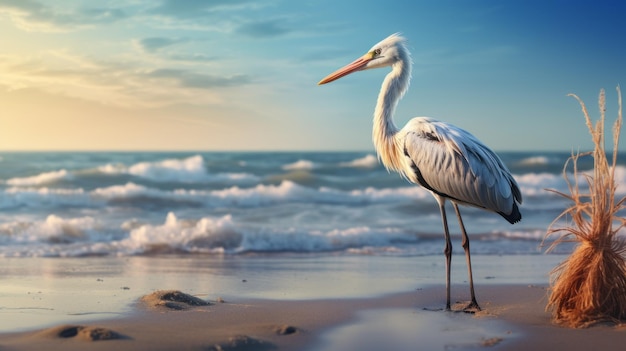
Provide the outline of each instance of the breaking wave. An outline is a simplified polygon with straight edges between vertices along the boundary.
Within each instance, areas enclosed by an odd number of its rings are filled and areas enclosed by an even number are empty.
[[[378,166],[379,164],[378,159],[373,155],[369,154],[365,156],[364,157],[352,160],[352,161],[340,163],[340,166],[344,167],[367,168],[373,168]]]
[[[163,190],[130,182],[123,185],[117,185],[86,191],[82,189],[72,189],[20,187],[5,188],[4,195],[0,201],[0,208],[7,208],[23,206],[55,206],[62,205],[85,206],[104,206],[116,201],[125,200],[125,206],[134,199],[144,202],[148,199],[178,201],[191,201],[209,207],[257,207],[275,204],[294,203],[317,203],[353,205],[402,201],[409,202],[429,196],[428,192],[422,188],[411,186],[400,188],[377,189],[373,188],[345,191],[323,187],[316,189],[300,185],[291,181],[283,181],[277,185],[268,185],[260,184],[254,187],[244,188],[236,186],[217,190],[205,190],[185,189]]]
[[[298,170],[311,170],[315,168],[315,164],[311,161],[307,160],[297,160],[299,161],[282,166],[282,169],[291,171]]]
[[[70,180],[74,177],[71,173],[64,169],[60,169],[62,170],[41,173],[37,175],[28,177],[17,177],[9,179],[5,182],[9,185],[16,186],[30,186],[48,184],[54,183],[63,180]]]
[[[414,254],[440,254],[442,236],[438,234],[419,235],[396,228],[377,228],[364,225],[324,231],[320,230],[278,229],[253,227],[238,223],[229,215],[218,217],[204,217],[197,219],[180,219],[171,211],[161,224],[150,224],[127,221],[115,227],[108,227],[93,217],[63,218],[52,214],[40,222],[8,222],[0,225],[0,256],[42,256],[53,257],[105,255],[146,255],[172,253],[237,254],[249,252],[333,252],[338,251],[356,254],[370,253],[411,252],[404,248],[418,243],[422,245]],[[531,250],[538,244],[536,238],[510,233],[486,233],[478,236],[482,242],[493,242],[494,247],[481,249],[486,253],[497,253],[499,242],[510,237],[513,241],[528,241],[526,248],[520,247],[520,252]]]

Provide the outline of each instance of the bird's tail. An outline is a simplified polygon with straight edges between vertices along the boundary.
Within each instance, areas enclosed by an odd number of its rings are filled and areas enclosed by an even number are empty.
[[[503,212],[498,212],[502,217],[506,219],[509,223],[514,224],[520,221],[522,217],[521,213],[519,210],[517,203],[513,203],[513,207],[511,213],[507,214]]]

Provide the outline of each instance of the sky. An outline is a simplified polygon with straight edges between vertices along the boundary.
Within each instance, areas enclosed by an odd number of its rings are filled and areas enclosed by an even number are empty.
[[[611,123],[617,117],[617,86],[626,84],[626,2],[616,1],[538,0],[376,1],[348,0],[99,0],[0,0],[0,150],[194,150],[229,151],[252,150],[373,150],[371,139],[372,116],[377,94],[387,69],[361,71],[324,86],[316,85],[321,78],[358,57],[392,33],[399,32],[407,38],[414,63],[412,85],[397,109],[395,120],[400,127],[414,116],[431,116],[466,129],[496,151],[572,151],[588,149],[591,143],[578,102],[566,94],[575,93],[586,102],[594,118],[598,118],[597,100],[600,89],[607,89],[607,121]]]

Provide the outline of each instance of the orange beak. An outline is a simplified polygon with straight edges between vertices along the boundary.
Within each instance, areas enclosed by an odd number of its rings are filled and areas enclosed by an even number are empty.
[[[372,55],[368,53],[359,58],[353,62],[343,67],[332,73],[320,81],[317,85],[322,85],[336,80],[347,75],[360,70],[370,61],[372,60]]]

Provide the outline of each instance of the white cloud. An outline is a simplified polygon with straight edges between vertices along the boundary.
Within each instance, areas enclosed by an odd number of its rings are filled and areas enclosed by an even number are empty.
[[[152,107],[178,103],[215,104],[223,100],[222,96],[229,94],[228,89],[251,84],[253,78],[242,74],[230,76],[190,69],[160,68],[156,67],[146,68],[142,61],[103,61],[63,51],[49,51],[27,58],[5,55],[0,57],[0,71],[3,77],[3,84],[6,90],[12,90],[29,88],[38,89],[46,92],[114,105],[130,107]]]
[[[42,47],[30,43],[29,49],[0,57],[0,73],[3,77],[1,90],[32,89],[112,105],[130,107],[151,107],[182,103],[201,104],[227,103],[241,88],[250,91],[264,82],[263,94],[271,94],[277,87],[267,85],[269,75],[273,82],[289,82],[281,77],[287,67],[276,58],[283,55],[270,50],[253,52],[250,43],[259,38],[279,38],[294,31],[293,18],[286,14],[281,15],[263,16],[275,3],[246,0],[165,0],[158,2],[146,0],[105,0],[97,2],[38,0],[0,0],[0,21],[6,15],[15,26],[27,32],[21,32],[20,40],[31,43],[30,38],[36,38]],[[63,32],[63,34],[46,34],[51,32]]]
[[[128,17],[125,11],[120,8],[115,8],[95,7],[76,9],[69,9],[53,8],[37,1],[31,0],[0,0],[0,13],[8,16],[17,27],[26,31],[49,32],[62,32],[81,28],[90,27],[103,23],[113,23],[124,19]]]

